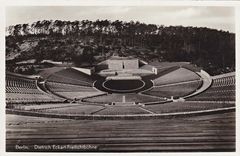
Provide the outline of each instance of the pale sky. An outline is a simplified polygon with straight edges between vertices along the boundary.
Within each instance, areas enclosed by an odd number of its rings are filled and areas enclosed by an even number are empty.
[[[169,7],[157,6],[130,6],[132,7],[124,6],[61,6],[21,6],[19,7],[6,7],[6,26],[18,24],[28,23],[32,23],[39,20],[67,20],[71,21],[78,20],[83,20],[87,19],[89,20],[106,19],[114,21],[115,20],[120,20],[128,22],[132,20],[134,21],[138,21],[149,24],[166,25],[164,26],[174,25],[205,27],[228,31],[235,32],[235,26],[234,7],[214,7],[198,6],[200,7],[189,6],[185,7],[181,6],[173,6]]]

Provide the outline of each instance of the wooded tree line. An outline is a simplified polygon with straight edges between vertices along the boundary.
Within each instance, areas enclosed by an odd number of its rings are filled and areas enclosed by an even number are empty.
[[[119,47],[123,47],[124,51],[118,50],[122,55],[135,54],[138,56],[148,56],[143,58],[152,59],[157,58],[163,61],[189,61],[202,67],[211,73],[216,74],[235,70],[235,35],[232,33],[206,28],[175,26],[167,26],[141,23],[137,21],[124,22],[119,20],[114,21],[104,20],[98,20],[94,21],[86,20],[78,21],[44,20],[42,21],[38,21],[31,24],[19,24],[7,27],[7,41],[6,43],[7,49],[6,53],[11,52],[15,46],[20,45],[15,43],[24,41],[35,38],[43,38],[37,47],[33,51],[32,57],[37,56],[42,58],[39,59],[46,59],[46,57],[50,56],[56,60],[72,60],[77,58],[76,56],[86,57],[89,61],[94,55],[98,55],[101,53],[107,53],[112,50],[119,49]],[[93,42],[89,43],[85,42],[79,48],[79,40],[81,37],[81,41],[91,38]],[[139,51],[138,49],[146,49],[146,51]],[[58,45],[57,49],[53,44]]]
[[[70,22],[72,21],[50,20],[44,20],[42,21],[38,21],[31,24],[19,24],[12,26],[7,27],[7,33],[12,36],[20,36],[32,34],[36,35],[39,34],[49,34],[47,35],[55,34],[59,34],[66,35],[70,34],[81,35],[91,35],[95,33],[107,34],[124,35],[139,35],[156,34],[161,33],[161,32],[164,27],[163,25],[159,26],[152,24],[148,24],[148,25],[143,23],[131,21],[132,22],[125,22],[117,20],[112,22],[108,20],[101,20],[91,21],[87,20],[77,21]]]

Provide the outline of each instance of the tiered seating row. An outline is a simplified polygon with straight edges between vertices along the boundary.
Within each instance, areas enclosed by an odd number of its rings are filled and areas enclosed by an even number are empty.
[[[176,70],[180,68],[179,66],[171,66],[167,67],[155,67],[157,68],[157,72],[156,76],[155,74],[147,76],[145,76],[145,78],[153,80],[154,79],[156,79],[160,77]]]
[[[53,74],[48,77],[48,80],[51,81],[63,83],[70,84],[81,85],[88,86],[92,86],[92,85],[94,81],[95,80],[92,80],[91,76],[88,75],[84,73],[82,73],[76,70],[71,68],[67,68],[67,69],[62,70]]]
[[[47,81],[46,84],[46,85],[50,91],[54,92],[54,93],[67,98],[72,99],[81,99],[81,98],[94,96],[104,94],[104,93],[97,90],[92,87],[83,86],[77,85],[68,84],[52,82]]]
[[[142,109],[141,109],[137,106],[107,106],[106,109],[103,110],[96,113],[94,114],[103,115],[127,115],[132,114],[130,115],[137,114],[149,114],[149,112],[145,111]]]
[[[31,79],[18,77],[9,75],[7,75],[6,78],[6,87],[24,88],[31,89],[37,89],[36,84],[35,86],[35,81],[37,80]]]
[[[91,76],[81,72],[77,70],[70,68],[65,69],[67,70],[63,70],[57,73],[57,74],[65,77],[69,77],[80,80],[85,81],[89,83],[91,83],[95,80],[92,80]]]
[[[27,88],[23,88],[13,87],[7,87],[6,89],[6,93],[15,93],[30,94],[39,94],[43,93],[41,92],[40,91],[36,89],[32,89],[31,87],[31,89]]]
[[[55,74],[51,75],[48,79],[48,81],[56,82],[60,83],[64,83],[76,85],[88,86],[92,86],[92,84],[81,80],[80,78],[80,80],[74,79],[70,77],[67,77],[66,75],[66,77],[58,75],[59,74]]]
[[[65,69],[65,67],[49,67],[51,68],[46,68],[38,74],[42,76],[41,77],[44,79],[48,79],[47,78],[54,73],[58,72]]]
[[[193,92],[197,89],[202,85],[202,81],[200,80],[196,80],[196,81],[180,83],[175,84],[171,85],[161,86],[158,87],[158,86],[153,87],[151,90],[144,92],[144,94],[155,96],[161,97],[165,97],[170,98],[171,96],[176,97],[182,97],[192,93]]]
[[[43,103],[45,104],[31,104],[19,105],[21,104],[14,105],[14,107],[12,108],[21,110],[36,111],[43,111],[49,109],[63,108],[67,107],[71,107],[79,105],[79,104],[61,103],[45,103],[47,104]]]
[[[233,76],[225,77],[213,79],[213,83],[212,87],[225,86],[230,86],[235,85],[235,75]]]
[[[6,102],[9,103],[23,103],[28,102],[26,103],[37,102],[51,102],[62,101],[62,99],[54,98],[53,96],[43,92],[39,91],[36,85],[36,80],[13,75],[7,74],[6,79]]]
[[[28,102],[26,103],[33,102],[52,102],[63,101],[61,100],[52,98],[52,97],[45,94],[28,94],[24,93],[26,94],[16,93],[6,93],[6,102],[9,103],[21,103]]]
[[[197,74],[187,69],[183,68],[179,68],[179,69],[173,71],[169,73],[159,77],[159,78],[152,80],[154,81],[154,85],[157,86],[163,85],[176,83],[183,82],[191,81],[195,80],[199,80],[200,78]]]
[[[73,114],[83,115],[87,114],[89,115],[104,108],[103,106],[89,105],[85,105],[77,104],[77,105],[65,107],[60,107],[48,109],[41,111],[44,112],[58,114],[68,114],[75,115]]]
[[[95,92],[98,90],[96,90],[92,87],[83,86],[77,85],[67,84],[54,82],[48,81],[47,80],[46,84],[51,91],[56,92],[75,92],[82,91],[91,92]]]
[[[83,91],[81,92],[54,92],[57,94],[62,96],[63,97],[70,99],[81,99],[83,98],[96,96],[104,94],[103,92],[96,92],[98,91],[94,92],[87,92]]]
[[[29,111],[40,112],[45,113],[62,114],[69,114],[73,115],[76,114],[81,115],[88,114],[88,115],[95,112],[100,110],[104,108],[103,106],[91,105],[85,105],[77,103],[71,103],[73,104],[67,103],[45,103],[47,104],[43,104],[21,105],[18,104],[13,107],[15,109]]]
[[[233,74],[232,76],[220,77],[214,78],[212,84],[213,85],[204,92],[196,96],[192,97],[187,100],[192,101],[235,101],[235,77]]]
[[[222,91],[211,91],[211,89],[209,89],[203,93],[201,94],[188,99],[190,101],[235,101],[235,90],[226,90],[222,89],[225,87],[219,87],[220,88],[218,89]]]
[[[221,108],[232,107],[236,106],[234,105],[236,104],[224,103],[206,102],[194,102],[191,101],[187,102],[175,102],[162,104],[152,105],[146,105],[144,108],[151,111],[155,113],[168,113],[185,112],[198,111],[205,110]]]
[[[181,152],[183,151],[188,152],[192,151],[199,152],[215,151],[222,152],[235,152],[235,112],[229,112],[200,116],[173,118],[167,118],[148,120],[74,120],[34,117],[26,117],[18,115],[7,115],[6,128],[6,151],[16,151],[15,145],[20,143],[31,147],[34,145],[44,145],[47,143],[56,144],[54,145],[68,144],[77,145],[88,144],[97,146],[97,149],[88,149],[91,151],[114,152],[121,151],[133,151],[137,152],[142,151]],[[47,151],[49,150],[43,149],[42,151]],[[86,152],[86,149],[82,150]]]
[[[151,97],[143,95],[133,93],[131,94],[110,94],[99,96],[87,98],[84,98],[85,101],[93,102],[98,103],[107,103],[118,102],[122,102],[123,100],[123,96],[125,96],[126,103],[127,102],[131,102],[142,103],[158,101],[165,101],[164,99],[155,97]]]

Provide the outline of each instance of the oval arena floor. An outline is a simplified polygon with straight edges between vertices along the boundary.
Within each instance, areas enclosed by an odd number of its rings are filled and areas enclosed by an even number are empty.
[[[46,151],[94,152],[183,152],[206,152],[210,151],[223,152],[230,152],[235,151],[235,73],[225,74],[211,77],[211,85],[205,90],[200,93],[195,94],[203,85],[206,82],[197,71],[182,67],[176,67],[175,65],[165,69],[158,69],[163,73],[152,77],[146,77],[141,80],[152,86],[143,87],[135,92],[128,93],[110,92],[98,89],[93,85],[96,79],[71,68],[56,69],[44,71],[44,81],[34,79],[10,73],[7,73],[6,82],[6,151],[33,151],[35,152]],[[102,85],[99,81],[96,85]]]

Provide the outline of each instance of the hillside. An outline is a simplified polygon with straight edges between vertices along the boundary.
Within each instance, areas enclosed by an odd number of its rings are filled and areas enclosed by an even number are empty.
[[[68,62],[72,62],[79,66],[86,63],[93,64],[99,61],[99,58],[105,58],[113,54],[117,54],[121,56],[135,56],[146,61],[150,62],[154,60],[165,61],[186,61],[198,65],[213,75],[235,71],[235,34],[227,32],[204,28],[191,27],[173,26],[166,27],[162,25],[148,24],[137,22],[130,22],[101,20],[93,21],[86,20],[80,21],[62,21],[58,20],[54,21],[43,20],[30,24],[18,24],[7,28],[6,45],[6,54],[7,66],[14,66],[16,62],[33,59],[38,63],[44,60],[48,60]]]

